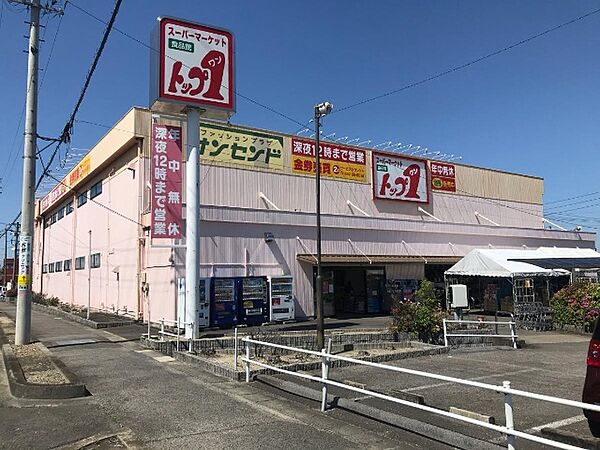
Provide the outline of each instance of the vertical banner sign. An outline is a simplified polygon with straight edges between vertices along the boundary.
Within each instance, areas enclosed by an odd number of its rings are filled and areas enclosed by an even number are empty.
[[[159,44],[160,48],[158,70],[158,85],[157,100],[172,101],[189,105],[234,111],[233,46],[233,34],[228,31],[167,17],[159,18]]]
[[[455,165],[437,162],[432,161],[430,164],[431,174],[431,186],[433,190],[452,192],[456,192],[456,184]]]
[[[320,143],[321,176],[325,177],[341,179],[364,182],[366,181],[366,152],[363,150],[327,142]],[[292,152],[292,172],[302,174],[312,174],[316,173],[315,151],[315,142],[311,140],[291,138]]]
[[[27,290],[30,288],[31,280],[31,269],[28,262],[31,260],[31,244],[32,240],[31,236],[19,236],[18,247],[19,269],[17,282],[18,286],[18,290]]]
[[[372,155],[373,177],[373,190],[374,198],[383,199],[424,203],[429,203],[429,193],[427,175],[427,163],[425,160],[415,159],[403,156],[398,156],[373,152]]]
[[[152,197],[151,238],[160,238],[181,239],[182,233],[182,129],[178,126],[152,124]]]

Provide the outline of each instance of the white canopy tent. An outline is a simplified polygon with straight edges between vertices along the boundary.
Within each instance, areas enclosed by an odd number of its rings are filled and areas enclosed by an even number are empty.
[[[568,270],[558,269],[545,269],[536,265],[516,260],[550,258],[553,256],[550,252],[545,252],[542,248],[534,250],[506,249],[476,249],[471,251],[457,263],[444,273],[447,276],[472,276],[495,277],[506,277],[510,278],[514,277],[549,276],[562,276],[571,274]],[[589,257],[588,248],[585,249],[586,255],[585,256]],[[573,257],[573,252],[570,252],[568,256]],[[577,249],[563,249],[572,251]],[[589,249],[599,257],[600,255]],[[550,249],[553,251],[559,250],[557,249]],[[565,257],[556,255],[555,257]]]

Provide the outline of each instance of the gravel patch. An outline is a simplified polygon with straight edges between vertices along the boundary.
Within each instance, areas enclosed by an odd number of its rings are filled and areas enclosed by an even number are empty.
[[[13,350],[21,366],[25,378],[28,383],[53,385],[68,384],[69,380],[65,378],[61,371],[57,368],[46,353],[42,350],[40,342],[26,345],[13,345]]]

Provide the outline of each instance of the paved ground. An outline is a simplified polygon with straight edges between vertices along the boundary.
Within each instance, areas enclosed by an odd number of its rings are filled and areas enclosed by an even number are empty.
[[[152,351],[142,350],[136,342],[127,340],[111,332],[117,330],[126,335],[136,329],[94,330],[34,310],[32,327],[35,338],[40,340],[86,384],[92,395],[86,398],[61,401],[16,400],[8,393],[4,371],[0,369],[0,448],[80,448],[103,437],[119,435],[93,448],[113,448],[122,440],[127,446],[135,448],[331,448],[405,448],[444,449],[446,445],[337,410],[331,411],[324,415],[317,412],[315,403],[279,395],[264,388],[257,383],[249,385],[225,381]],[[15,306],[0,302],[0,312],[14,319]]]
[[[511,381],[513,388],[580,401],[585,374],[585,358],[589,341],[589,336],[566,335],[555,333],[522,332],[521,336],[528,344],[527,348],[515,351],[496,349],[455,350],[447,355],[438,355],[389,363],[401,367],[499,385],[505,380]],[[495,417],[496,423],[504,424],[503,396],[497,393],[411,375],[389,372],[385,376],[382,370],[359,366],[332,369],[331,376],[340,381],[349,380],[366,385],[368,389],[386,392],[396,389],[422,395],[427,405],[447,409],[452,406]],[[519,398],[514,398],[516,428],[523,431],[535,431],[548,426],[561,428],[586,437],[591,437],[581,411],[573,408]],[[395,404],[333,388],[332,393],[356,400],[376,407],[491,441],[502,442],[497,433]],[[532,444],[520,441],[520,448],[540,448]]]

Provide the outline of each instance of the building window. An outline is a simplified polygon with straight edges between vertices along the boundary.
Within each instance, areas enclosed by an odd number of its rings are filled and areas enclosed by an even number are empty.
[[[62,207],[58,210],[57,215],[57,220],[59,220],[63,218],[65,214],[65,207]]]
[[[95,253],[90,256],[91,260],[90,263],[90,267],[93,268],[99,268],[101,259],[100,258],[100,253]]]
[[[85,257],[77,257],[75,260],[75,270],[81,270],[85,268]]]
[[[48,228],[50,225],[50,219],[48,218],[44,218],[44,228]]]
[[[55,262],[55,272],[62,272],[63,268],[63,262],[61,261],[57,261],[59,262]]]
[[[98,181],[98,182],[91,186],[90,191],[90,199],[92,199],[96,197],[102,193],[102,180]]]
[[[83,206],[87,201],[87,191],[78,196],[77,205],[79,207]]]
[[[69,259],[65,260],[64,259],[63,266],[64,271],[70,271],[71,269],[71,260]]]
[[[50,273],[54,273],[55,269],[55,267],[54,263],[49,263],[48,266],[48,272]]]
[[[48,264],[43,264],[42,269],[42,273],[44,273],[44,274],[48,272]]]
[[[53,224],[57,222],[57,214],[56,212],[52,214],[51,219],[51,224]]]
[[[65,214],[68,215],[73,212],[73,201],[69,201],[65,206]]]

